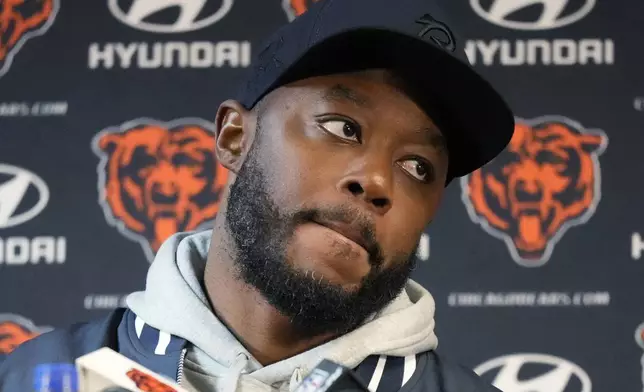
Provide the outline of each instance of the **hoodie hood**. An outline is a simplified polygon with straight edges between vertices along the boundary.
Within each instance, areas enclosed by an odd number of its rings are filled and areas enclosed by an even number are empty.
[[[378,355],[404,357],[432,350],[438,345],[434,329],[434,301],[430,293],[411,279],[400,295],[385,308],[370,318],[357,329],[324,344],[302,353],[267,366],[262,366],[244,347],[213,313],[202,285],[212,230],[200,232],[175,234],[162,245],[148,272],[145,291],[133,293],[127,299],[127,306],[147,324],[166,333],[186,339],[200,355],[208,357],[208,366],[199,370],[215,378],[227,378],[225,392],[234,392],[240,378],[255,385],[263,384],[270,390],[277,384],[290,384],[290,390],[323,359],[328,359],[353,369],[369,356]]]

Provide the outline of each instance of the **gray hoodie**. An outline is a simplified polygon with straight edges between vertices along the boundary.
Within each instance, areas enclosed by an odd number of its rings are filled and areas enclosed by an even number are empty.
[[[305,375],[323,359],[329,359],[351,368],[355,367],[369,356],[380,355],[414,358],[416,354],[434,349],[437,345],[437,339],[434,333],[434,299],[422,286],[410,280],[401,294],[389,305],[352,332],[302,353],[267,366],[262,366],[218,319],[212,311],[201,283],[203,278],[212,230],[194,233],[180,233],[173,236],[162,245],[148,272],[145,291],[133,293],[127,299],[127,304],[143,322],[162,331],[185,339],[191,343],[185,358],[183,378],[180,384],[189,389],[203,391],[232,392],[252,392],[293,391]],[[371,379],[370,387],[377,386],[378,380]]]

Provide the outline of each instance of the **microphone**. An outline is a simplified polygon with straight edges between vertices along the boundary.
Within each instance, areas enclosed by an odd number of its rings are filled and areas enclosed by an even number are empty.
[[[116,352],[108,348],[102,348],[77,359],[75,368],[70,364],[47,364],[37,367],[34,376],[36,391],[61,392],[189,392],[173,381],[152,371]],[[370,392],[362,380],[351,370],[330,360],[323,360],[309,373],[294,392]]]
[[[353,371],[341,365],[329,360],[323,360],[313,369],[295,390],[295,392],[370,392],[366,385],[361,381]]]
[[[48,363],[39,365],[34,369],[33,376],[33,391],[38,392],[78,392],[78,382],[76,369],[73,364],[65,363]]]
[[[78,383],[80,392],[114,392],[127,391],[160,392],[188,392],[171,380],[152,371],[116,352],[108,348],[102,348],[77,359],[76,364],[79,379]]]

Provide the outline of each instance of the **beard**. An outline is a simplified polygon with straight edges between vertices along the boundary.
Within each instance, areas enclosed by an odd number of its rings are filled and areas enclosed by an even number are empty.
[[[293,334],[304,339],[326,334],[341,335],[355,329],[370,316],[382,309],[400,293],[415,266],[414,252],[394,255],[391,266],[384,269],[382,252],[375,239],[374,231],[366,219],[360,219],[359,211],[343,206],[287,211],[278,207],[272,199],[267,176],[259,160],[258,147],[261,142],[257,137],[230,190],[226,215],[226,227],[234,246],[233,256],[237,278],[256,289],[276,309],[290,320]],[[308,272],[298,269],[296,260],[288,260],[287,248],[297,226],[314,221],[318,217],[349,222],[358,222],[366,239],[371,269],[354,291],[324,280],[315,279]]]

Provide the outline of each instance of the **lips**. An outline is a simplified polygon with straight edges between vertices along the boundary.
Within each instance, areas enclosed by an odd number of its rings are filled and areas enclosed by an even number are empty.
[[[334,231],[350,240],[358,245],[368,252],[367,241],[362,234],[360,229],[352,225],[340,222],[325,222],[315,221],[315,223],[328,228]]]

